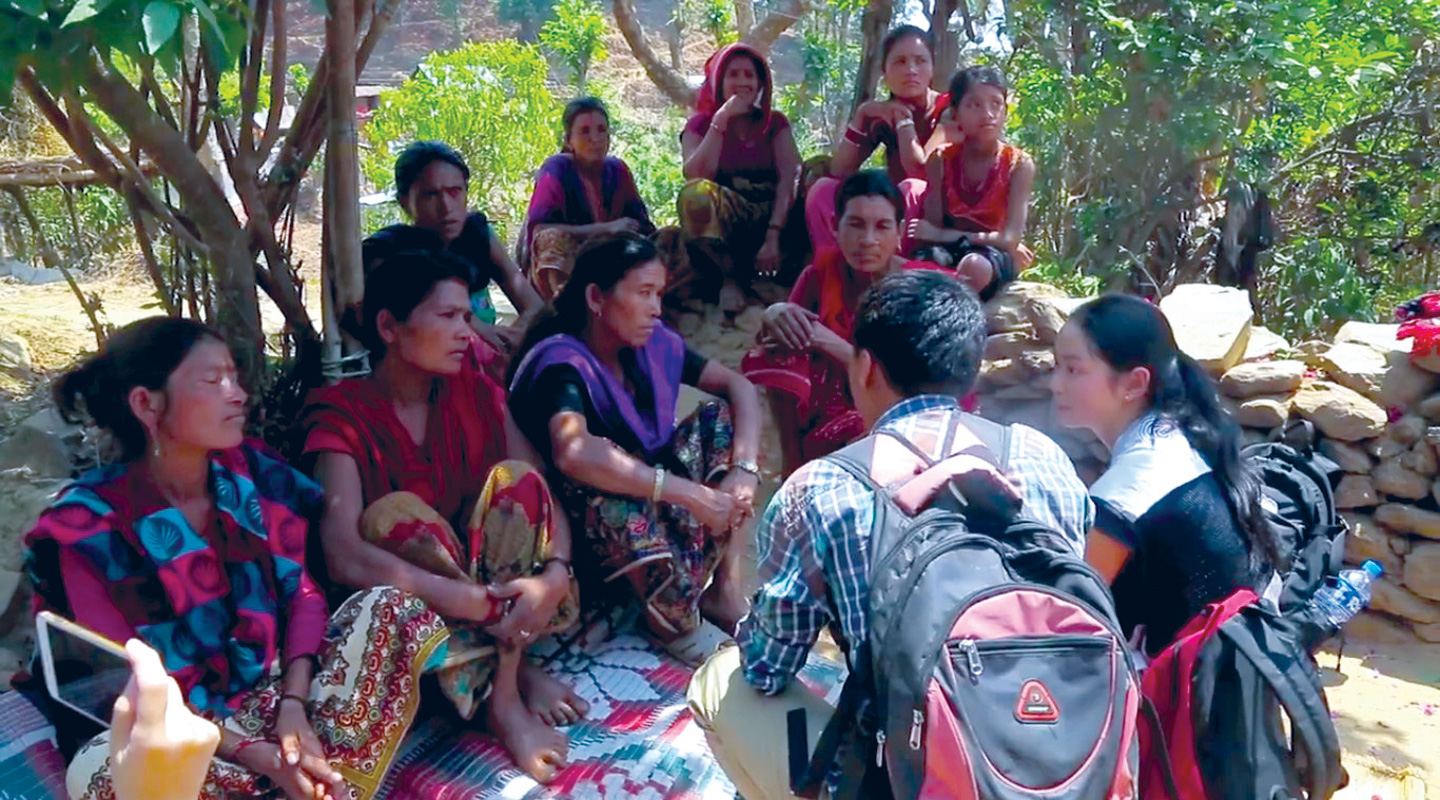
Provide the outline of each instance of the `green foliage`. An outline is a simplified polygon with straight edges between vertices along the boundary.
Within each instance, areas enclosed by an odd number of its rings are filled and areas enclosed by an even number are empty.
[[[134,242],[127,206],[123,198],[110,190],[96,187],[72,189],[68,204],[64,189],[58,187],[25,189],[25,196],[40,225],[46,239],[65,263],[72,268],[88,269],[107,265],[97,260],[125,252]],[[13,224],[14,228],[9,234],[23,238],[27,243],[29,259],[37,266],[43,266],[29,227],[20,220],[18,211],[8,194],[0,194],[0,214],[7,224]],[[75,211],[73,220],[70,211],[72,203]]]
[[[677,109],[671,111],[660,125],[637,124],[620,117],[612,103],[612,153],[626,162],[632,173],[641,196],[655,225],[662,226],[678,224],[676,199],[685,181],[679,145],[680,132],[684,123],[684,115]]]
[[[539,37],[543,46],[554,53],[571,72],[577,94],[584,94],[589,67],[596,61],[604,60],[608,55],[603,42],[606,26],[603,9],[597,0],[561,0],[554,10],[554,15],[540,30]]]
[[[796,122],[795,131],[803,153],[828,147],[825,143],[833,140],[847,121],[853,93],[854,77],[860,63],[859,16],[855,11],[864,6],[849,0],[832,0],[825,12],[808,15],[798,25],[802,71],[800,83],[778,87],[777,106]]]
[[[392,186],[394,159],[399,150],[414,140],[438,140],[448,142],[466,158],[471,174],[469,197],[471,207],[482,210],[513,237],[533,186],[533,171],[555,150],[561,105],[546,86],[547,63],[536,47],[513,41],[470,43],[456,50],[431,54],[400,88],[383,93],[379,109],[361,131],[371,147],[365,151],[363,167],[367,177],[379,187]]]
[[[736,41],[738,36],[733,17],[733,3],[722,0],[701,0],[697,9],[700,25],[712,38],[717,48],[726,46]]]
[[[287,69],[287,75],[291,89],[297,97],[303,97],[307,91],[311,80],[311,74],[304,64],[298,62],[290,65]]]
[[[44,84],[54,87],[74,86],[76,69],[95,53],[107,60],[122,57],[137,63],[147,63],[153,58],[166,67],[178,64],[180,37],[176,35],[183,18],[197,16],[203,45],[209,49],[223,72],[236,63],[243,49],[247,31],[247,5],[230,0],[15,0],[0,3],[0,103],[7,103],[17,73],[24,65],[33,67]]]
[[[1262,258],[1257,307],[1265,324],[1298,337],[1338,324],[1342,317],[1375,318],[1395,296],[1440,279],[1434,260],[1413,243],[1419,231],[1440,218],[1440,145],[1430,121],[1440,80],[1440,0],[1385,0],[1359,5],[1338,0],[1300,3],[1259,0],[1117,4],[1109,0],[1016,0],[1007,4],[1013,53],[998,53],[1013,84],[1010,134],[1035,157],[1038,169],[1028,238],[1059,271],[1077,271],[1111,280],[1133,273],[1152,274],[1160,284],[1201,277],[1213,262],[1230,188],[1245,184],[1266,188],[1274,205],[1280,241]]]

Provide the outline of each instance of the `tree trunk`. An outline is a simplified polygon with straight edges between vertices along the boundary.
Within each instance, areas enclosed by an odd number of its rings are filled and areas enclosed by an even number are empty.
[[[327,281],[334,292],[337,308],[341,310],[358,306],[362,298],[364,278],[362,270],[359,204],[359,184],[355,119],[355,85],[357,73],[354,59],[339,57],[331,61],[326,175],[330,181],[325,201],[331,212],[324,232],[329,259],[323,263],[332,268]],[[327,49],[336,54],[347,54],[355,51],[356,25],[353,0],[331,0]]]
[[[955,11],[958,0],[935,0],[931,21],[932,36],[935,44],[935,55],[934,78],[937,90],[945,91],[953,74],[957,68],[959,56],[958,34],[950,30],[949,21]]]
[[[854,87],[850,115],[852,119],[857,108],[872,98],[883,67],[880,61],[880,43],[890,26],[893,15],[893,0],[870,0],[862,17],[862,56]]]
[[[253,394],[261,384],[264,339],[260,322],[255,267],[244,232],[219,186],[190,149],[181,133],[164,122],[123,76],[93,62],[86,65],[85,84],[93,101],[126,133],[131,143],[152,160],[180,195],[182,206],[208,248],[218,296],[216,324],[235,353],[244,384]]]
[[[680,7],[676,6],[673,11],[667,29],[667,42],[669,49],[671,67],[678,72],[683,70],[683,56],[684,22]]]
[[[689,85],[680,71],[663,62],[650,45],[636,16],[633,0],[614,0],[613,11],[617,26],[633,53],[651,80],[671,102],[683,106],[693,106],[696,93]]]
[[[735,10],[735,20],[737,31],[742,38],[748,36],[755,26],[755,21],[753,0],[735,0],[734,4]]]
[[[741,40],[765,53],[769,53],[780,36],[800,19],[808,9],[808,0],[780,0],[779,5],[762,20],[753,27],[748,35],[742,35]]]

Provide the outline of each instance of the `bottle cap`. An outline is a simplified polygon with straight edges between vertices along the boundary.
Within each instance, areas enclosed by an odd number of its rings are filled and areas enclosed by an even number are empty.
[[[1381,576],[1383,572],[1383,567],[1376,560],[1367,560],[1362,564],[1362,568],[1373,578],[1377,578]]]

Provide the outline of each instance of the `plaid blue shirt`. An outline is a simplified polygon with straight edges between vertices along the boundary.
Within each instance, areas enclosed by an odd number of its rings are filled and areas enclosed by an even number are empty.
[[[737,634],[747,682],[768,695],[783,690],[803,664],[822,627],[835,621],[842,644],[856,646],[868,638],[867,618],[869,546],[875,499],[873,491],[847,471],[823,458],[799,468],[773,497],[757,528],[759,588]],[[1062,534],[1083,557],[1085,536],[1093,522],[1094,510],[1088,492],[1067,455],[1046,435],[1024,425],[1012,425],[1007,475],[1021,491],[1027,513]],[[938,460],[940,443],[954,415],[962,412],[955,398],[924,394],[896,404],[877,423],[874,431],[890,431],[914,443],[931,442],[930,458]]]

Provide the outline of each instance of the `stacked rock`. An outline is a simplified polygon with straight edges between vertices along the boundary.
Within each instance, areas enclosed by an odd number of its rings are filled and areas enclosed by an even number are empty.
[[[1435,448],[1440,442],[1440,364],[1414,363],[1409,356],[1409,343],[1393,338],[1398,325],[1344,324],[1332,342],[1303,342],[1276,359],[1238,364],[1221,376],[1222,391],[1234,401],[1237,419],[1262,439],[1294,418],[1308,420],[1317,430],[1320,451],[1335,461],[1344,472],[1335,499],[1350,527],[1345,561],[1354,565],[1371,558],[1383,565],[1386,574],[1374,584],[1371,609],[1353,620],[1348,632],[1363,639],[1440,641],[1440,480],[1440,455]]]

